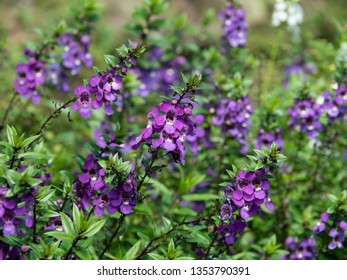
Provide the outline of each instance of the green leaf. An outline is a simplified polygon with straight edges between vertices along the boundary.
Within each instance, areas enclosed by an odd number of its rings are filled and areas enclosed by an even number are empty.
[[[138,237],[140,237],[140,239],[146,241],[146,242],[150,242],[150,238],[146,235],[140,232],[137,232]]]
[[[0,141],[0,145],[7,147],[11,149],[12,149],[12,145],[9,143],[4,141]]]
[[[104,55],[104,59],[108,66],[112,68],[117,64],[117,58],[115,56],[111,55]]]
[[[6,130],[8,142],[10,143],[12,147],[15,146],[14,137],[17,136],[17,132],[16,132],[15,128],[11,128],[11,127],[7,125],[7,130]]]
[[[135,259],[136,256],[141,244],[141,240],[140,240],[136,242],[127,252],[123,259],[126,260],[131,260]]]
[[[24,148],[28,146],[33,142],[41,136],[39,135],[34,135],[36,136],[32,136],[28,138],[27,138],[24,140],[23,141],[21,147]]]
[[[81,213],[78,208],[76,204],[74,202],[73,207],[73,218],[76,231],[77,234],[81,233],[80,232],[82,220],[81,219]]]
[[[339,200],[338,199],[335,195],[329,194],[328,193],[328,199],[333,203],[335,203]]]
[[[62,223],[64,230],[67,234],[72,234],[70,235],[74,236],[76,235],[76,231],[75,233],[73,223],[71,220],[66,214],[62,213],[60,214]]]
[[[46,202],[55,194],[55,190],[52,190],[49,186],[40,188],[36,197],[37,200],[41,202]]]
[[[342,204],[346,199],[347,195],[347,191],[345,190],[341,192],[338,199]]]
[[[116,49],[120,56],[122,57],[126,57],[128,54],[128,48],[123,44],[121,47]]]
[[[162,220],[164,225],[168,230],[171,226],[171,221],[165,217],[163,215]]]
[[[165,257],[162,256],[158,254],[154,253],[149,253],[148,255],[155,260],[165,260]]]
[[[200,194],[196,193],[197,194],[188,194],[183,196],[183,200],[192,201],[207,201],[211,200],[211,201],[219,198],[219,196],[215,194],[208,194],[210,193],[202,194],[204,193]]]
[[[170,85],[170,88],[175,92],[179,94],[182,94],[182,88],[178,86],[176,86]]]
[[[228,175],[232,178],[236,177],[235,176],[235,173],[232,171],[227,169],[226,171]]]
[[[102,219],[90,225],[88,229],[80,235],[83,237],[85,236],[90,237],[94,235],[98,232],[99,232],[106,222],[106,219]]]
[[[253,151],[259,156],[263,158],[267,156],[267,155],[264,151],[255,149]]]
[[[72,236],[72,235],[65,232],[56,231],[53,231],[44,233],[45,234],[56,238],[65,240],[69,241],[73,241],[74,240],[74,236]]]
[[[36,152],[28,152],[18,155],[18,158],[22,158],[34,160],[39,160],[44,159],[48,156],[47,155],[42,153],[43,154]]]

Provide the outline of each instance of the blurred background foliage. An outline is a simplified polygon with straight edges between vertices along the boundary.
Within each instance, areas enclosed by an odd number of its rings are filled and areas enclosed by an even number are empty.
[[[293,54],[298,53],[302,56],[306,56],[305,50],[307,49],[308,61],[312,60],[316,63],[318,70],[315,76],[321,78],[315,81],[314,89],[318,93],[326,88],[326,83],[322,75],[329,79],[329,66],[332,74],[335,61],[336,50],[341,40],[337,27],[343,28],[347,14],[344,0],[304,0],[300,2],[304,9],[304,22],[301,27],[304,47],[293,44],[292,37],[283,29],[274,28],[271,24],[271,17],[275,1],[271,0],[243,0],[242,4],[246,10],[249,29],[247,41],[247,47],[252,55],[247,58],[254,68],[259,66],[253,79],[254,83],[250,93],[256,105],[261,105],[261,92],[271,91],[278,87],[282,80],[282,72],[284,65],[293,63]],[[38,42],[40,38],[37,28],[50,34],[62,19],[69,19],[71,7],[78,5],[79,0],[0,0],[0,68],[0,110],[2,115],[12,95],[12,83],[15,77],[15,65],[21,60],[23,49],[28,46],[28,42]],[[123,26],[131,21],[131,15],[135,8],[141,4],[142,0],[100,0],[101,8],[99,21],[96,22],[92,37],[91,51],[94,58],[94,65],[104,68],[103,54],[114,53],[114,48],[124,43],[127,39],[136,40]],[[76,161],[66,162],[66,157],[71,156],[71,151],[85,156],[89,150],[89,146],[84,144],[92,138],[92,132],[99,124],[104,115],[100,110],[94,114],[93,119],[87,122],[81,120],[77,113],[72,114],[73,122],[69,122],[67,109],[64,114],[45,134],[46,143],[49,142],[52,152],[59,155],[54,162],[53,170],[69,168],[76,168]],[[188,27],[200,26],[203,20],[210,17],[211,22],[203,32],[196,27],[194,36],[202,36],[201,42],[208,42],[219,46],[219,39],[222,33],[221,22],[216,14],[225,7],[225,0],[176,0],[170,2],[172,7],[166,12],[168,16],[178,14],[188,22]],[[40,108],[21,98],[16,101],[16,109],[8,118],[8,124],[20,125],[19,130],[29,133],[35,131],[58,103],[66,97],[60,93],[52,93],[45,102],[40,103]],[[81,83],[83,78],[93,75],[92,69],[83,69],[79,76],[75,77],[71,84],[72,88]],[[279,89],[271,102],[274,106],[282,95],[290,95],[290,92]],[[258,126],[259,118],[255,113],[252,121],[254,126]],[[72,96],[72,90],[67,96]],[[325,68],[320,71],[319,67]]]

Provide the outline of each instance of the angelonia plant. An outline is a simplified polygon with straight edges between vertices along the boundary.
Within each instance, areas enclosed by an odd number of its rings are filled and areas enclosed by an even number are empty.
[[[0,118],[0,260],[95,260],[108,259],[113,260],[270,259],[283,260],[346,259],[347,205],[346,173],[347,153],[347,57],[346,52],[347,32],[342,23],[336,22],[339,38],[332,42],[314,36],[306,30],[303,9],[298,1],[273,1],[271,27],[277,38],[259,51],[248,37],[252,25],[248,24],[246,9],[241,1],[229,0],[216,10],[209,8],[194,25],[184,11],[174,14],[167,0],[144,0],[131,15],[131,20],[124,26],[126,38],[110,40],[120,29],[103,25],[104,8],[94,0],[81,0],[67,17],[50,30],[37,30],[38,36],[33,43],[26,44],[20,57],[16,50],[11,50],[5,40],[0,42],[0,62],[5,74],[0,73],[2,99]],[[221,28],[216,37],[215,26]]]

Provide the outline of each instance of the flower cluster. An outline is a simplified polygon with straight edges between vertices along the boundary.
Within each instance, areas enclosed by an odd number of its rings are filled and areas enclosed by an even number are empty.
[[[135,140],[132,144],[132,149],[137,149],[142,142],[150,143],[155,149],[163,148],[167,152],[171,154],[173,158],[179,160],[183,165],[185,162],[184,158],[185,154],[185,149],[184,142],[187,135],[194,135],[195,133],[194,119],[192,115],[192,107],[190,103],[186,103],[182,105],[178,104],[176,99],[173,99],[172,102],[162,102],[158,105],[154,107],[148,115],[148,119],[147,126]],[[154,136],[158,135],[158,137]]]
[[[281,129],[277,128],[274,132],[275,133],[267,132],[263,129],[260,130],[257,135],[258,141],[255,148],[260,149],[264,146],[270,149],[272,143],[275,142],[279,151],[280,150],[283,148],[283,132]]]
[[[80,115],[84,118],[89,118],[92,113],[92,109],[99,109],[104,103],[104,110],[107,115],[112,115],[114,111],[112,104],[114,102],[117,100],[117,94],[121,94],[119,90],[122,88],[122,77],[113,69],[112,69],[105,73],[99,72],[98,75],[91,77],[88,84],[84,86],[82,85],[75,88],[74,92],[77,97],[77,101],[73,104],[72,109],[75,111],[79,110]],[[92,99],[93,96],[96,99]]]
[[[346,222],[342,220],[336,220],[338,221],[334,221],[334,223],[330,228],[328,234],[332,239],[328,246],[329,250],[333,250],[336,248],[342,248],[345,238],[345,232],[347,229],[347,222]],[[314,225],[313,230],[318,234],[319,234],[325,231],[327,227],[326,225],[329,220],[329,214],[325,212],[323,212],[319,220],[315,226]]]
[[[194,155],[197,156],[198,152],[198,147],[200,142],[207,148],[211,148],[212,144],[209,137],[210,129],[210,127],[205,128],[201,125],[205,122],[205,118],[203,114],[199,114],[195,116],[195,122],[196,130],[195,135],[187,135],[186,138],[187,142],[190,144],[190,148]]]
[[[321,215],[320,219],[319,220],[315,226],[313,228],[314,231],[318,234],[322,232],[326,229],[326,223],[328,222],[329,218],[329,214],[325,212],[324,211]]]
[[[25,225],[28,228],[32,228],[34,220],[33,215],[33,207],[35,200],[34,196],[37,192],[37,189],[33,189],[32,191],[21,195],[19,199],[22,205],[18,206],[16,198],[6,198],[6,194],[8,190],[8,188],[4,186],[0,188],[0,226],[2,229],[3,235],[7,235],[12,236],[19,232],[18,226],[22,224],[23,220],[19,217],[24,217]]]
[[[330,250],[334,250],[336,248],[342,248],[345,240],[345,232],[347,229],[347,222],[343,221],[340,221],[340,222],[336,228],[331,228],[328,234],[332,239],[333,240],[329,243],[328,247]]]
[[[66,93],[70,90],[70,88],[68,80],[68,76],[64,70],[62,68],[59,63],[52,63],[48,65],[47,70],[47,76],[46,78],[48,83],[50,83],[60,90],[61,92]]]
[[[24,55],[29,58],[27,63],[21,63],[17,65],[16,70],[17,74],[16,78],[14,82],[14,86],[17,93],[21,94],[25,99],[31,98],[34,104],[38,104],[40,101],[40,97],[39,93],[38,86],[42,86],[45,82],[46,71],[44,67],[45,67],[45,62],[41,60],[36,59],[35,53],[28,50],[24,50]]]
[[[112,147],[117,146],[119,146],[115,143],[116,137],[116,136],[113,131],[112,125],[111,125],[105,121],[104,120],[101,124],[100,129],[94,131],[93,134],[96,140],[96,144],[101,148],[105,148],[108,146]]]
[[[0,227],[2,227],[2,231],[3,235],[15,235],[17,231],[17,225],[21,224],[21,220],[17,218],[16,217],[16,211],[19,209],[15,200],[10,199],[6,198],[5,194],[9,190],[5,187],[1,187],[0,190]]]
[[[316,137],[318,133],[322,128],[322,124],[320,123],[319,118],[322,112],[321,106],[310,99],[305,99],[301,100],[297,99],[294,103],[294,106],[288,109],[288,112],[290,116],[289,125],[291,128],[298,127],[301,133],[306,133],[309,138],[311,139]]]
[[[261,212],[260,204],[261,206],[264,202],[266,207],[271,211],[275,209],[269,194],[270,186],[268,179],[264,179],[264,175],[268,174],[268,169],[262,168],[255,171],[250,171],[240,170],[234,178],[235,182],[232,186],[227,187],[231,189],[226,190],[227,193],[231,193],[231,199],[236,206],[240,208],[240,214],[243,219],[247,220],[251,216]]]
[[[94,213],[101,217],[103,216],[105,209],[108,213],[113,214],[118,211],[124,214],[129,214],[136,203],[136,195],[138,195],[136,187],[136,183],[132,174],[131,174],[123,181],[117,182],[116,187],[109,189],[105,183],[106,172],[100,165],[92,153],[89,153],[83,166],[83,173],[77,175],[78,178],[74,185],[74,189],[77,200],[77,204],[79,208],[84,210],[88,207],[94,207]]]
[[[234,244],[237,239],[237,234],[238,234],[242,233],[247,226],[247,223],[238,217],[239,218],[235,220],[231,220],[229,224],[222,222],[220,226],[217,228],[217,232],[222,236],[222,238],[227,245],[231,245]]]
[[[221,126],[222,132],[225,134],[229,134],[238,141],[241,145],[240,151],[243,155],[247,152],[248,146],[246,139],[246,137],[249,131],[251,114],[253,113],[253,107],[250,103],[250,97],[244,96],[233,100],[235,99],[223,99],[218,103],[218,107],[215,111],[215,116],[213,116],[212,121],[213,125]]]
[[[347,121],[347,86],[343,85],[338,87],[337,88],[334,92],[326,91],[323,94],[317,101],[322,106],[323,112],[326,112],[328,116],[330,124],[331,123],[335,121]]]
[[[225,10],[220,12],[219,15],[220,19],[223,21],[222,26],[224,33],[221,39],[223,44],[223,48],[226,48],[228,46],[234,48],[245,47],[246,42],[247,30],[247,25],[245,19],[245,13],[244,9],[236,7],[234,4],[228,4]]]
[[[22,256],[22,253],[27,251],[28,249],[24,246],[20,247],[22,248],[14,247],[13,247],[1,241],[0,242],[0,260],[25,260],[25,258],[26,257]]]
[[[79,36],[76,40],[74,35],[69,33],[65,33],[58,38],[58,44],[64,48],[64,50],[61,55],[63,62],[63,66],[71,71],[71,75],[76,75],[80,72],[82,63],[84,63],[86,67],[91,67],[93,63],[92,55],[89,52],[90,38],[86,35]]]
[[[219,218],[222,222],[217,232],[222,236],[222,238],[227,245],[232,245],[236,240],[236,235],[242,232],[248,224],[246,222],[251,216],[262,213],[260,206],[265,203],[266,208],[272,211],[275,209],[269,194],[270,184],[266,176],[268,173],[268,168],[261,168],[254,171],[239,170],[235,176],[233,176],[233,182],[226,185],[224,192],[224,202],[219,210]]]
[[[314,239],[312,238],[307,238],[303,240],[300,242],[296,242],[294,238],[292,237],[288,237],[285,242],[286,246],[286,249],[290,252],[289,259],[292,260],[313,260],[315,257],[315,253],[316,243]],[[281,259],[286,259],[286,256],[282,256]]]
[[[169,60],[161,61],[160,60],[163,55],[163,51],[159,48],[153,48],[147,58],[148,62],[160,62],[160,67],[138,67],[130,70],[132,73],[136,74],[140,82],[139,86],[131,92],[134,95],[139,95],[143,97],[147,97],[151,91],[159,90],[167,94],[171,93],[169,85],[177,83],[180,76],[179,73],[180,68],[186,63],[186,59],[183,55],[179,55],[174,58]]]
[[[298,26],[303,22],[304,18],[303,8],[297,3],[293,1],[288,1],[278,0],[275,4],[274,11],[272,15],[272,25],[277,27],[278,26],[282,24],[280,23],[287,23],[288,27],[288,29],[293,30],[298,30]]]

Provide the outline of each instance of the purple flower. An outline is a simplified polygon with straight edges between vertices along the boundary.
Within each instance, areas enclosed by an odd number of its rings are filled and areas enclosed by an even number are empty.
[[[138,195],[137,186],[133,173],[130,173],[128,177],[124,181],[118,182],[116,186],[112,188],[108,187],[104,182],[104,180],[106,173],[98,163],[93,154],[90,153],[87,157],[81,174],[77,175],[78,179],[74,185],[77,202],[78,207],[85,210],[92,205],[95,206],[94,213],[100,217],[104,215],[105,209],[109,214],[113,214],[118,211],[124,214],[129,214],[136,205],[136,196]]]
[[[227,203],[221,206],[220,213],[220,219],[223,220],[230,219],[228,220],[232,219],[233,215],[231,214],[233,214],[233,210],[232,205],[231,205]]]
[[[249,131],[251,114],[253,113],[253,107],[250,103],[250,98],[245,96],[235,99],[223,99],[219,101],[217,109],[215,111],[215,116],[212,117],[212,122],[214,125],[221,126],[222,132],[224,135],[228,134],[230,135],[239,142],[241,146],[240,151],[244,155],[247,151],[248,145],[246,139],[246,137]]]
[[[7,244],[0,240],[0,260],[23,260],[26,258],[21,254],[27,250],[23,245],[22,248],[13,247]]]
[[[326,224],[329,218],[329,214],[325,212],[324,211],[321,215],[320,219],[319,220],[315,226],[314,225],[313,230],[317,232],[318,234],[322,232],[326,229]]]
[[[32,53],[27,54],[30,55],[27,63],[22,64],[18,64],[16,68],[17,74],[14,84],[15,90],[20,94],[26,99],[31,98],[34,104],[38,104],[40,101],[39,91],[38,91],[37,87],[44,84],[45,81],[46,71],[44,68],[45,66],[45,62],[40,60],[36,60]]]
[[[106,73],[99,72],[97,76],[92,76],[89,80],[89,84],[85,86],[79,85],[75,90],[75,94],[80,98],[73,105],[73,110],[75,111],[81,108],[80,111],[81,116],[85,118],[89,118],[92,113],[92,109],[99,109],[104,103],[104,110],[107,115],[111,115],[115,112],[112,105],[117,101],[117,95],[119,94],[122,87],[122,77],[116,73],[113,68]],[[96,98],[92,100],[92,96]]]
[[[83,35],[79,38],[75,38],[72,34],[68,33],[61,35],[58,39],[59,44],[65,48],[61,55],[63,62],[64,67],[70,70],[72,75],[76,75],[80,72],[82,61],[87,67],[91,67],[93,63],[92,56],[89,52],[89,48],[90,40],[87,35]]]
[[[283,147],[283,133],[281,129],[277,128],[274,132],[275,133],[267,132],[263,129],[261,129],[258,133],[257,137],[258,141],[255,148],[260,149],[264,146],[270,149],[272,143],[275,142],[278,148],[278,150],[281,150]]]
[[[186,141],[190,144],[190,148],[195,156],[197,156],[198,152],[198,148],[200,141],[204,146],[206,148],[210,148],[212,147],[212,143],[210,141],[209,137],[210,131],[210,127],[206,128],[203,128],[202,126],[204,122],[205,118],[202,114],[199,114],[195,116],[195,135],[186,135]]]
[[[268,172],[268,170],[262,168],[255,171],[246,172],[245,170],[240,170],[235,177],[235,183],[234,190],[232,193],[231,198],[233,202],[236,206],[240,207],[240,214],[243,219],[247,220],[249,217],[258,213],[261,211],[260,206],[261,204],[265,203],[266,208],[272,211],[274,207],[269,195],[270,184],[268,180],[263,178]],[[229,192],[231,192],[230,187],[229,188]]]
[[[331,123],[335,121],[347,121],[347,85],[341,85],[343,86],[338,86],[336,90],[333,92],[327,91],[323,92],[322,96],[318,98],[317,103],[318,103],[322,106],[323,112],[327,114],[330,123]]]
[[[223,221],[220,226],[220,227],[217,228],[217,232],[221,235],[222,239],[227,245],[231,245],[234,244],[237,239],[237,234],[239,234],[243,232],[247,225],[247,223],[239,219],[237,220],[232,220],[229,224],[225,224]]]
[[[4,235],[15,235],[17,231],[17,225],[21,223],[20,219],[16,218],[15,211],[17,211],[17,204],[15,200],[4,197],[8,189],[4,187],[0,187],[0,229],[2,226],[2,231]]]
[[[313,260],[315,257],[315,251],[316,243],[314,239],[312,238],[307,238],[298,243],[297,241],[296,243],[293,237],[288,237],[286,240],[286,247],[290,254],[289,258],[292,260]]]
[[[301,133],[306,133],[310,139],[317,137],[318,133],[322,128],[322,124],[320,123],[319,118],[322,112],[321,106],[315,103],[310,99],[306,99],[300,100],[296,99],[294,103],[293,107],[289,108],[288,112],[290,116],[289,124],[290,128],[298,127]]]
[[[238,8],[233,4],[228,4],[225,10],[220,12],[219,15],[220,19],[223,21],[222,26],[224,33],[221,39],[222,43],[222,51],[225,52],[228,47],[235,48],[245,47],[246,42],[247,30],[247,25],[245,19],[245,12],[242,8]]]
[[[179,160],[183,165],[184,163],[185,148],[183,144],[185,140],[186,135],[195,135],[194,119],[191,115],[191,109],[187,106],[177,105],[179,104],[173,105],[168,102],[163,102],[154,107],[148,115],[147,127],[143,129],[140,135],[133,141],[132,146],[133,149],[137,149],[142,142],[151,143],[155,149],[162,148],[172,155],[175,159]],[[159,134],[158,138],[152,137],[155,133]]]
[[[74,92],[77,97],[78,97],[77,101],[72,105],[72,109],[75,111],[79,110],[80,115],[84,118],[88,118],[91,116],[92,112],[92,107],[93,109],[92,102],[90,89],[87,85],[87,87],[83,86],[79,86],[75,88]]]
[[[47,75],[46,77],[47,81],[51,83],[57,88],[64,93],[65,93],[69,92],[70,88],[68,81],[68,76],[60,66],[58,63],[52,63],[48,66],[47,71]]]
[[[332,237],[332,241],[330,242],[328,246],[329,250],[333,250],[336,248],[343,248],[343,244],[345,240],[345,232],[347,229],[347,223],[344,221],[340,221],[340,222],[337,228],[332,228],[329,232],[329,236]]]

